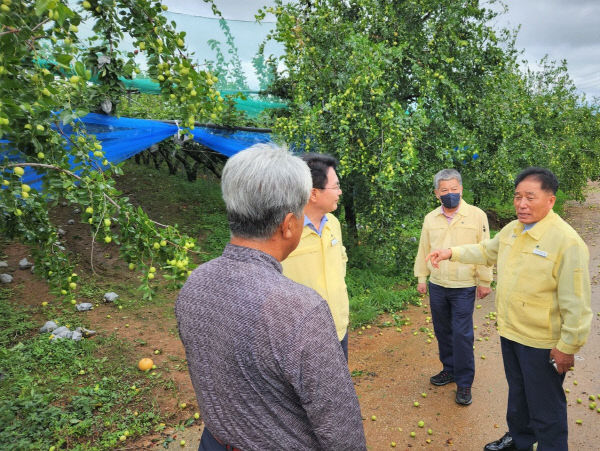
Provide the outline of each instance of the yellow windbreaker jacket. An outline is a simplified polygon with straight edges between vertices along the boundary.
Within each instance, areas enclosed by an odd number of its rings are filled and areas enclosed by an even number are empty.
[[[494,238],[475,245],[452,247],[452,260],[476,264],[497,264],[498,284],[496,294],[497,322],[500,335],[506,338],[530,347],[548,349],[555,347],[561,352],[574,354],[583,346],[588,336],[592,319],[590,282],[588,269],[589,259],[588,248],[576,231],[551,210],[544,218],[527,231],[523,233],[523,224],[516,220],[504,227]]]
[[[349,301],[345,282],[347,255],[343,244],[340,224],[337,218],[331,214],[327,214],[327,220],[320,236],[308,226],[304,227],[299,245],[282,263],[284,275],[289,278],[299,283],[312,288],[327,301],[335,324],[339,340],[343,339],[347,331],[349,320]]]
[[[431,283],[448,288],[463,288],[477,286],[489,287],[492,279],[492,268],[484,265],[465,264],[457,261],[442,261],[437,269],[424,259],[432,250],[454,246],[477,243],[490,238],[487,216],[482,210],[461,200],[460,206],[449,225],[443,213],[440,206],[426,215],[423,223],[418,251],[414,266],[414,273],[420,283],[425,283],[429,275]]]

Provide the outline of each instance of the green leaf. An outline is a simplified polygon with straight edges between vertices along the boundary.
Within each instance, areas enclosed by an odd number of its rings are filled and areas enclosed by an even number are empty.
[[[35,13],[38,17],[39,16],[43,15],[48,9],[48,5],[50,2],[50,0],[36,0],[35,9]]]
[[[85,67],[82,62],[78,61],[77,61],[74,66],[76,74],[83,78],[87,78],[86,77]]]
[[[54,59],[62,66],[66,68],[70,68],[69,64],[73,58],[73,55],[67,54],[56,54],[55,56],[54,54]]]

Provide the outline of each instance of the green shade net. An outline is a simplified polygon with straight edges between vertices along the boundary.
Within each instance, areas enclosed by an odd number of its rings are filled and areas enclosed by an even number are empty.
[[[267,109],[278,108],[287,108],[287,104],[281,101],[265,100],[259,95],[257,91],[243,90],[236,91],[230,90],[221,90],[221,94],[233,94],[237,92],[242,92],[246,98],[242,99],[239,98],[235,99],[236,109],[243,111],[251,118],[256,117],[263,111]],[[151,79],[145,78],[138,78],[130,80],[121,77],[120,79],[129,90],[137,90],[142,93],[153,94],[160,94],[160,88],[159,84]]]

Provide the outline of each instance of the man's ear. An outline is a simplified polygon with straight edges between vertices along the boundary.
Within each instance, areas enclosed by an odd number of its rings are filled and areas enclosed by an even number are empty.
[[[319,190],[316,188],[312,188],[311,191],[309,199],[309,202],[314,202],[317,200],[318,192]]]
[[[289,239],[293,237],[296,218],[294,214],[290,212],[285,217],[280,227],[281,233],[284,239]]]

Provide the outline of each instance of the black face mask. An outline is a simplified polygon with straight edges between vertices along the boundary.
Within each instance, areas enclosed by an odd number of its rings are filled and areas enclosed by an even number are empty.
[[[441,200],[443,206],[446,208],[452,209],[457,207],[460,203],[461,195],[460,193],[449,193],[444,195],[440,196],[440,200]]]

